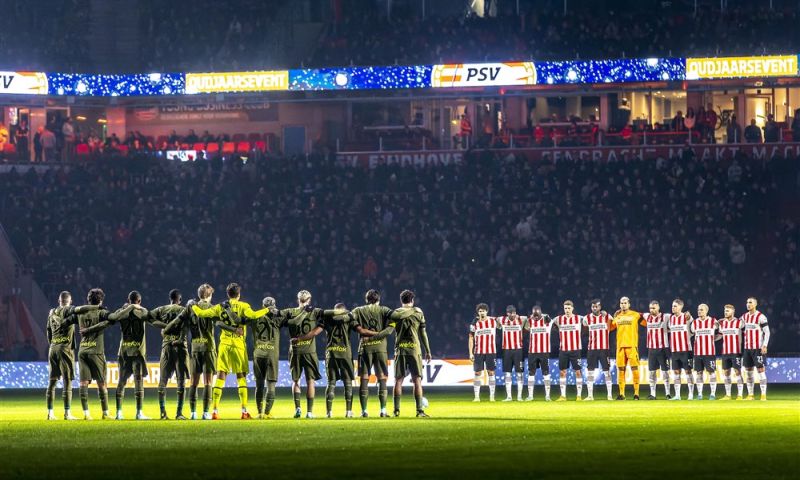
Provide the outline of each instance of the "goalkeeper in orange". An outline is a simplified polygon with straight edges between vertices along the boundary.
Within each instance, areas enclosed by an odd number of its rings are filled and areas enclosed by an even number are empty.
[[[639,356],[638,352],[639,334],[639,329],[642,322],[642,317],[640,313],[630,309],[630,301],[628,297],[621,297],[620,302],[620,308],[614,315],[612,322],[616,327],[617,333],[617,345],[616,360],[619,390],[618,400],[625,400],[625,394],[627,365],[631,367],[633,379],[634,400],[639,400]]]

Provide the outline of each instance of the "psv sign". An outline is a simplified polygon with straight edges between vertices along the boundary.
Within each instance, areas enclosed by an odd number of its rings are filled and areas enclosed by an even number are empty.
[[[48,92],[48,83],[45,73],[39,72],[22,72],[0,71],[0,94],[37,95],[46,95]]]
[[[433,65],[431,83],[433,87],[445,88],[460,87],[505,86],[523,86],[536,84],[536,70],[533,62],[508,62],[504,63],[454,64]]]

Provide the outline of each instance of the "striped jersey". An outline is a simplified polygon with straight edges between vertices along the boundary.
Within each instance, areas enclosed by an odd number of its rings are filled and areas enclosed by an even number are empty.
[[[761,349],[764,341],[762,328],[767,326],[767,317],[757,310],[752,313],[748,312],[741,316],[744,326],[744,349]]]
[[[554,324],[559,328],[559,347],[560,351],[570,351],[581,350],[582,346],[581,339],[582,316],[574,314],[570,315],[560,315],[553,320]]]
[[[669,347],[668,332],[668,326],[670,315],[661,313],[654,315],[645,312],[644,317],[646,323],[647,333],[647,349],[661,349]]]
[[[691,321],[691,316],[688,312],[684,312],[676,315],[670,315],[669,324],[669,341],[671,352],[685,352],[691,350],[691,344],[689,336],[689,328]]]
[[[691,329],[694,333],[694,356],[716,356],[715,345],[715,339],[717,324],[717,320],[712,317],[707,317],[703,319],[699,318],[694,319],[691,325]]]
[[[499,323],[502,330],[502,349],[505,350],[522,349],[523,345],[523,329],[526,320],[525,317],[518,316],[512,317],[508,316],[499,317]]]
[[[609,349],[609,325],[611,321],[611,317],[606,313],[601,313],[597,315],[590,313],[583,318],[583,324],[589,329],[589,339],[588,350],[605,350]]]
[[[544,315],[538,319],[532,317],[528,317],[529,335],[529,353],[536,354],[551,353],[551,334],[552,322],[549,317]]]
[[[486,317],[483,319],[476,319],[470,326],[470,333],[474,339],[473,354],[496,354],[496,332],[498,328],[498,323],[495,317]]]
[[[724,318],[719,321],[719,332],[722,336],[722,355],[741,355],[742,351],[742,337],[743,323],[740,318],[733,317],[729,319]]]

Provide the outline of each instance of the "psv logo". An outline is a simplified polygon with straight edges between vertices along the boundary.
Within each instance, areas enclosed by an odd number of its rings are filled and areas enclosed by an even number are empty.
[[[483,82],[488,80],[491,81],[495,81],[498,77],[500,73],[501,67],[484,67],[476,68],[472,67],[467,69],[466,81],[474,81]]]

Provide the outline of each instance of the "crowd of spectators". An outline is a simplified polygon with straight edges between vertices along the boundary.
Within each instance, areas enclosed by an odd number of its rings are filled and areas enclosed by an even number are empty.
[[[221,301],[227,282],[240,282],[245,300],[257,305],[267,293],[276,297],[280,307],[293,305],[297,290],[310,289],[316,305],[360,304],[368,287],[382,290],[386,305],[395,306],[401,289],[413,288],[427,317],[434,355],[441,357],[465,357],[467,328],[478,302],[487,302],[498,315],[511,303],[524,313],[539,302],[547,313],[558,313],[563,299],[573,299],[579,312],[588,310],[590,298],[599,297],[612,312],[620,295],[631,296],[635,309],[646,310],[649,299],[659,299],[666,310],[674,297],[684,297],[692,312],[700,302],[710,303],[712,315],[722,315],[721,305],[733,302],[741,314],[746,296],[757,295],[773,329],[771,352],[797,351],[800,317],[795,298],[800,286],[798,158],[755,160],[740,155],[731,161],[702,162],[689,155],[679,159],[624,158],[611,163],[567,161],[532,163],[522,157],[500,153],[466,154],[463,164],[417,168],[383,164],[372,170],[347,166],[327,157],[277,158],[243,163],[235,159],[181,163],[140,156],[22,172],[11,168],[0,175],[0,218],[18,253],[51,298],[65,288],[80,300],[90,287],[104,287],[110,309],[122,305],[129,290],[140,289],[147,307],[166,303],[169,289],[179,287],[188,300],[203,281],[216,287],[215,301]],[[107,344],[111,352],[120,333],[112,327]],[[150,334],[151,355],[157,352],[158,334]]]

